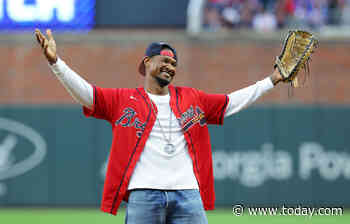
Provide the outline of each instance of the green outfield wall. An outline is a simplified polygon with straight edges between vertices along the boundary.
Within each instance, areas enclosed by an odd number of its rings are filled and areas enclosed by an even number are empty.
[[[304,106],[283,107],[279,106],[259,107],[250,108],[226,119],[224,126],[210,126],[213,153],[217,206],[229,206],[236,204],[273,206],[282,204],[324,206],[341,206],[350,207],[350,198],[348,193],[350,188],[350,107]],[[101,198],[106,163],[111,143],[111,127],[106,121],[83,117],[80,107],[70,106],[1,106],[0,111],[0,205],[68,206],[83,205],[98,205]]]

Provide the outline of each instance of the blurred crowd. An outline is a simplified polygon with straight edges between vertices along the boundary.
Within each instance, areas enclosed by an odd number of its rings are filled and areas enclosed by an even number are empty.
[[[207,30],[214,31],[225,28],[250,28],[262,31],[274,30],[284,28],[303,27],[317,30],[324,26],[329,26],[350,25],[350,0],[207,0],[204,25]]]

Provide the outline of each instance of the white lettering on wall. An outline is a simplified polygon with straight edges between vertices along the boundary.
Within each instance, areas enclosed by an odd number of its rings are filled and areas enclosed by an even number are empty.
[[[316,142],[302,142],[299,148],[299,155],[295,158],[293,158],[291,153],[287,151],[274,148],[273,144],[269,143],[263,144],[260,150],[254,150],[236,151],[215,150],[213,154],[213,158],[214,174],[215,180],[221,180],[230,179],[238,182],[244,186],[249,187],[257,187],[262,185],[268,180],[277,180],[279,181],[291,179],[293,175],[293,159],[300,160],[296,162],[299,177],[304,180],[310,180],[314,177],[319,177],[327,181],[333,181],[340,178],[350,179],[350,155],[344,151],[340,152],[335,150],[325,150],[323,146]]]
[[[4,16],[4,6],[3,8],[4,4],[4,0],[0,0],[0,20],[2,20]]]
[[[36,0],[36,4],[25,4],[25,0],[7,0],[7,11],[9,18],[17,22],[32,22],[34,21],[47,22],[53,19],[56,11],[57,19],[62,22],[68,22],[74,19],[75,5],[75,0]],[[1,0],[0,3],[3,3],[3,0]],[[3,4],[0,5],[3,7]]]
[[[49,0],[51,1],[45,0],[37,0],[38,7],[37,8],[37,14],[40,15],[38,19],[38,20],[43,21],[49,21],[53,19],[55,9],[57,12],[57,19],[63,22],[67,22],[71,21],[74,17],[74,13],[75,9],[74,4],[74,0]]]
[[[9,0],[11,1],[7,1],[7,10],[8,16],[12,19],[17,22],[23,22],[34,21],[36,16],[36,6],[34,5],[24,4],[25,2],[25,0]]]
[[[231,153],[220,150],[215,151],[213,155],[214,176],[216,180],[230,179],[239,181],[243,185],[249,187],[256,187],[262,185],[266,180],[271,179],[282,180],[290,178],[293,174],[292,157],[287,151],[278,150],[274,150],[272,143],[263,144],[260,151],[255,151],[235,152]]]
[[[307,179],[311,177],[312,171],[318,171],[319,175],[324,179],[330,181],[335,180],[342,176],[347,179],[350,179],[350,155],[344,152],[330,151],[325,151],[322,145],[316,142],[306,142],[301,145],[299,149],[300,154],[300,167],[299,174],[302,179]]]

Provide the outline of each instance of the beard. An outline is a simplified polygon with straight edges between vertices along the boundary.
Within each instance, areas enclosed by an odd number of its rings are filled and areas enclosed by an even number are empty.
[[[163,79],[157,76],[155,78],[160,87],[162,88],[170,84],[170,81]]]

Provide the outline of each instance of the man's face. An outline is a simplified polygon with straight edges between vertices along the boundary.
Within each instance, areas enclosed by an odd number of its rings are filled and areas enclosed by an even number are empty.
[[[157,55],[147,59],[145,62],[146,64],[146,68],[149,72],[149,74],[157,80],[161,87],[163,87],[169,84],[173,79],[176,73],[176,67],[177,63],[175,59],[171,57],[167,56],[159,55]]]

